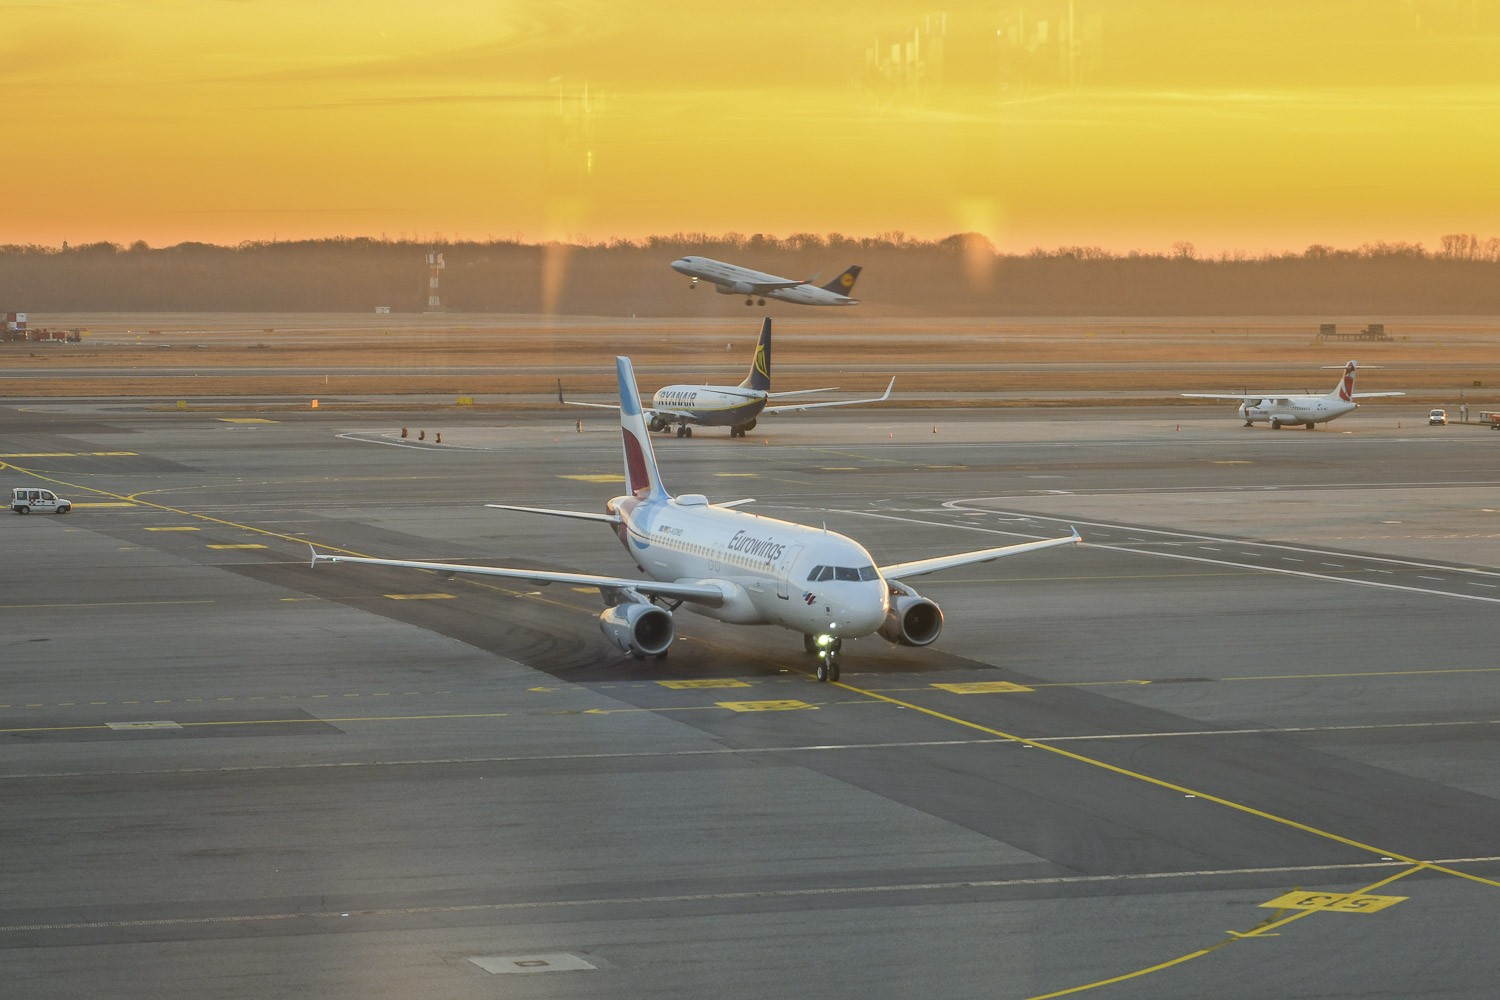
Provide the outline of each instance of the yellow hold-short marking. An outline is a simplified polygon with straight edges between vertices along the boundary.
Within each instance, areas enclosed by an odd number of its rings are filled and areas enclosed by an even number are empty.
[[[456,599],[456,595],[440,592],[433,593],[397,594],[385,594],[384,597],[394,600],[429,600]]]
[[[225,422],[235,424],[275,424],[281,421],[264,418],[218,418],[220,422]]]
[[[569,475],[565,474],[558,477],[572,480],[593,483],[622,483],[626,481],[622,474],[577,474]]]
[[[735,688],[751,686],[748,683],[733,679],[699,679],[697,680],[672,680],[656,681],[659,685],[671,689]]]
[[[1032,692],[1033,688],[1009,682],[997,681],[987,682],[935,683],[932,687],[958,694],[1011,693],[1020,692]]]
[[[194,532],[202,530],[198,527],[194,526],[164,526],[160,527],[148,527],[144,529],[149,532]]]
[[[737,712],[752,712],[812,709],[817,707],[803,701],[797,700],[775,700],[767,701],[720,702],[715,703],[720,707]]]
[[[207,548],[218,550],[263,550],[267,548],[267,545],[256,543],[241,543],[237,544],[209,544]]]

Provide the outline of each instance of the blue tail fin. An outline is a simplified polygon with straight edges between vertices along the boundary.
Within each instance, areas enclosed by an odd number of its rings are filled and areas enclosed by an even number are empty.
[[[771,320],[768,316],[763,322],[750,372],[739,387],[769,392],[771,384]]]
[[[644,500],[664,499],[670,496],[662,484],[645,420],[630,358],[616,357],[624,457],[624,467],[627,489],[631,495]]]
[[[856,281],[862,269],[860,265],[852,265],[831,282],[821,287],[827,291],[847,296],[851,296]]]

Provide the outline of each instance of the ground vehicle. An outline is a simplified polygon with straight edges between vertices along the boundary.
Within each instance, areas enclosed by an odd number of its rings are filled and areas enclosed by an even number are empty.
[[[1429,414],[1429,425],[1439,425],[1446,426],[1448,419],[1445,409],[1432,409]]]
[[[69,513],[72,507],[72,501],[56,496],[52,491],[38,488],[13,488],[10,506],[15,513],[24,514],[31,512],[52,512],[60,514]]]

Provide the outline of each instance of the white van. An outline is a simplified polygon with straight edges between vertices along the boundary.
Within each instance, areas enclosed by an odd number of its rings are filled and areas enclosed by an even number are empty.
[[[10,506],[15,513],[22,514],[33,512],[51,512],[61,514],[69,513],[72,507],[71,501],[57,496],[50,490],[35,488],[13,488]]]
[[[1445,409],[1431,409],[1429,415],[1429,426],[1438,425],[1446,426],[1448,421]]]

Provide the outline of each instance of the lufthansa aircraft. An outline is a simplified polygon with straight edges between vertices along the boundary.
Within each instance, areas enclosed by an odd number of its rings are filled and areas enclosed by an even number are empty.
[[[598,588],[607,608],[598,616],[601,631],[622,650],[638,658],[665,656],[675,636],[673,612],[682,606],[720,621],[748,625],[776,625],[803,634],[805,650],[818,656],[816,674],[819,681],[838,680],[842,639],[878,634],[891,643],[918,647],[932,644],[941,632],[943,617],[937,604],[914,591],[905,581],[930,573],[1082,540],[1076,531],[1071,535],[880,566],[856,540],[828,530],[734,510],[749,499],[712,504],[701,494],[670,495],[660,479],[629,358],[616,360],[627,494],[608,501],[604,514],[497,504],[486,506],[604,523],[612,529],[644,577],[638,578],[349,556],[312,552],[312,564],[347,562],[509,578],[541,585],[556,583]]]
[[[1269,422],[1272,429],[1280,430],[1283,425],[1303,425],[1311,431],[1317,423],[1329,421],[1357,409],[1356,399],[1403,396],[1404,392],[1353,393],[1357,363],[1351,359],[1344,368],[1339,383],[1326,395],[1295,394],[1270,392],[1231,394],[1185,393],[1180,395],[1190,398],[1237,400],[1241,402],[1238,412],[1247,428],[1257,421]]]
[[[827,285],[817,286],[808,281],[785,278],[703,257],[686,256],[671,262],[672,269],[691,277],[690,288],[696,288],[700,278],[711,282],[721,295],[746,295],[745,305],[764,305],[766,297],[799,304],[846,306],[857,304],[859,300],[849,297],[862,267],[852,265]]]
[[[771,320],[767,317],[763,322],[751,368],[745,380],[737,386],[693,385],[669,385],[655,392],[652,406],[644,411],[650,430],[662,432],[677,424],[677,437],[692,437],[692,426],[729,426],[731,437],[742,437],[756,426],[758,415],[820,408],[874,403],[888,400],[894,385],[894,376],[881,397],[861,399],[777,405],[767,405],[771,399],[833,391],[827,388],[771,393]],[[561,404],[618,410],[618,404],[590,403],[565,399],[559,381],[558,398]]]

